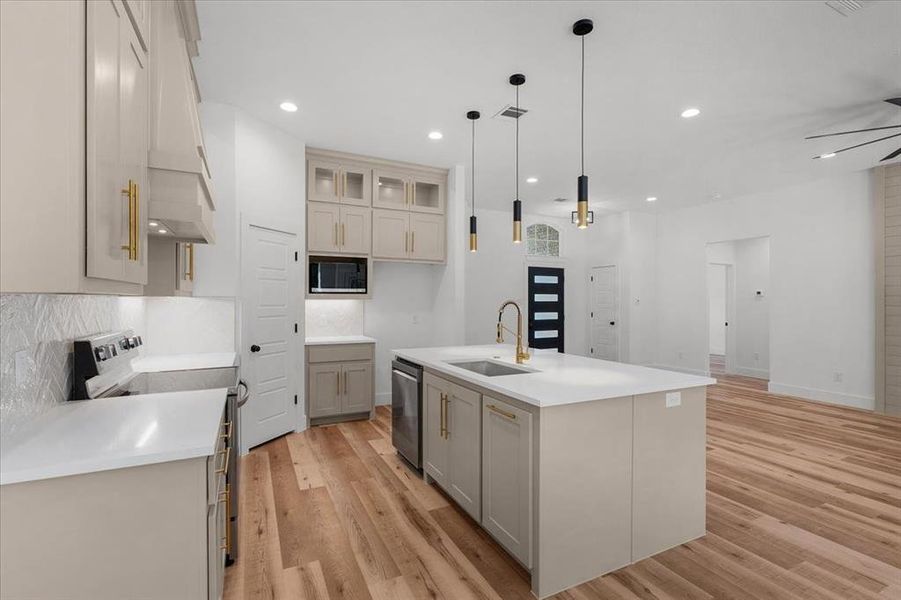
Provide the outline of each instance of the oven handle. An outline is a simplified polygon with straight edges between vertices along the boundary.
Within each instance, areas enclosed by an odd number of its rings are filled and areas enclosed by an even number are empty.
[[[246,403],[249,398],[249,388],[244,380],[239,380],[237,388],[244,387],[244,393],[240,395],[237,404],[238,408],[242,406]]]

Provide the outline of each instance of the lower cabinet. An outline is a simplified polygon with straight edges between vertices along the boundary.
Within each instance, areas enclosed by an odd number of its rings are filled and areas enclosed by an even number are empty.
[[[180,598],[219,600],[222,596],[227,545],[227,489],[226,474],[232,427],[222,421],[214,453],[210,455],[0,486],[0,578],[3,598],[63,598],[75,600],[93,600],[101,598],[137,598],[153,600]]]
[[[532,566],[531,546],[532,530],[532,460],[533,446],[531,413],[501,400],[485,395],[482,400],[482,526],[527,568]]]
[[[427,374],[424,380],[426,409],[425,442],[426,472],[463,508],[475,519],[479,521],[481,514],[481,395],[477,392],[440,378]]]
[[[374,388],[373,349],[372,344],[337,344],[309,346],[307,350],[307,402],[308,416],[312,424],[318,422],[332,422],[345,418],[369,417],[374,407]]]
[[[513,556],[529,569],[532,565],[533,465],[533,414],[522,408],[426,372],[423,384],[425,412],[423,429],[425,474],[448,493],[453,500],[477,521]]]

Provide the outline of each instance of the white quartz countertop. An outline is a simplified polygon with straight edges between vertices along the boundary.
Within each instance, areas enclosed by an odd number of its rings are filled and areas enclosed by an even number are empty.
[[[530,360],[522,365],[515,365],[513,345],[466,346],[400,349],[391,351],[397,356],[435,371],[449,375],[498,393],[540,407],[546,407],[710,385],[717,383],[715,379],[676,372],[553,352],[533,352]],[[489,377],[449,364],[451,362],[468,361],[485,359],[527,369],[529,373]]]
[[[220,389],[128,396],[68,402],[55,407],[0,442],[0,485],[60,477],[212,455],[215,450],[228,389]]]
[[[215,353],[201,353],[143,356],[132,361],[132,368],[138,372],[155,372],[208,369],[232,367],[237,365],[237,354],[233,352],[219,352]]]
[[[346,336],[310,336],[306,337],[305,342],[306,345],[321,345],[344,344],[375,343],[375,339],[371,337],[363,335],[348,335]]]

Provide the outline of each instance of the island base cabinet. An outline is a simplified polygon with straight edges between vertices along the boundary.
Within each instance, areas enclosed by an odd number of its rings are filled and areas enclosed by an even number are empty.
[[[533,450],[532,429],[532,413],[484,394],[482,407],[482,526],[509,552],[527,568],[532,567],[531,537],[532,523],[532,454]]]
[[[706,388],[692,388],[679,391],[634,396],[632,562],[638,561],[667,549],[704,535],[706,531],[706,465],[705,461],[706,425]],[[667,407],[668,394],[673,405]]]
[[[439,485],[465,510],[478,522],[481,515],[481,394],[427,373],[424,380],[426,411],[424,433],[425,474]]]

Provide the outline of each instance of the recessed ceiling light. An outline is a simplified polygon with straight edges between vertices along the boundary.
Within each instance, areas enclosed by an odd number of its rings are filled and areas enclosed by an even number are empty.
[[[156,227],[159,225],[158,223],[154,221],[151,221],[148,223],[150,227]]]
[[[431,131],[428,135],[429,139],[435,140],[439,140],[443,138],[443,134],[439,131]]]
[[[536,177],[528,177],[526,180],[527,183],[533,184],[538,182],[538,178]]]
[[[691,118],[699,115],[701,111],[697,108],[688,108],[681,113],[681,117],[686,118]]]
[[[657,197],[647,197],[646,200],[648,202],[653,202],[657,201]]]
[[[165,229],[160,229],[159,228],[158,233],[163,234],[165,234],[169,232]]]
[[[831,158],[836,156],[836,153],[834,152],[830,152],[832,153],[821,154],[819,158],[824,159]]]
[[[295,112],[298,110],[298,106],[294,103],[289,101],[285,101],[280,104],[281,109],[286,112]]]

